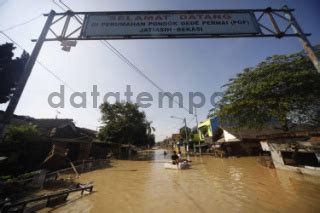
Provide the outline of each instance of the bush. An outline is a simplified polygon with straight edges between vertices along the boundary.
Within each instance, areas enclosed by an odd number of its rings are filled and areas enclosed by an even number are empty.
[[[39,135],[39,132],[36,125],[31,125],[10,125],[7,132],[6,136],[9,141],[14,141],[18,142],[27,141],[33,138],[34,137]]]

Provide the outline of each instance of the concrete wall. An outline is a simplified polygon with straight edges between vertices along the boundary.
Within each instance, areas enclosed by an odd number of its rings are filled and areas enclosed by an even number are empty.
[[[223,130],[223,131],[225,142],[240,141],[237,137],[225,130]]]
[[[288,150],[293,151],[291,150],[292,144],[286,143],[269,143],[268,141],[268,143],[270,150],[271,155],[275,168],[299,173],[302,174],[310,175],[315,176],[320,176],[320,167],[304,166],[303,165],[299,166],[295,166],[285,165],[281,151]]]

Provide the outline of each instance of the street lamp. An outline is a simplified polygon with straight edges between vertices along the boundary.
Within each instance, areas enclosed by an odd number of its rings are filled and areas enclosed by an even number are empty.
[[[187,143],[187,153],[189,150],[189,142],[187,130],[186,118],[182,118],[174,116],[171,116],[171,118],[179,119],[180,120],[184,121],[185,133],[185,135]]]
[[[62,41],[61,42],[62,50],[68,52],[70,52],[71,48],[71,47],[75,47],[77,45],[77,41],[73,40],[75,41],[71,40],[64,40]]]

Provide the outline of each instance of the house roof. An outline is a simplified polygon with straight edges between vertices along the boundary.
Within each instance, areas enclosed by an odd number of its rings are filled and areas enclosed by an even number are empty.
[[[93,138],[95,138],[97,132],[93,130],[78,127],[74,124],[73,119],[56,119],[58,118],[52,119],[48,118],[40,119],[33,118],[28,116],[14,115],[12,121],[11,119],[11,123],[16,124],[31,124],[36,125],[40,132],[41,137],[42,136],[50,137],[65,138],[74,138],[86,136]],[[3,116],[4,112],[0,110],[0,118]]]
[[[176,134],[172,134],[172,140],[179,140],[181,137],[182,136],[178,133],[174,133]]]
[[[210,119],[205,119],[207,120],[202,121],[198,124],[198,128],[200,128],[206,126],[210,126],[211,124]]]
[[[302,133],[305,134],[311,134],[317,131],[320,132],[320,127],[311,127],[307,125],[303,125],[291,124],[289,131],[284,131],[279,123],[275,121],[273,121],[265,125],[261,128],[252,129],[246,128],[238,129],[236,123],[229,122],[231,123],[224,123],[217,117],[207,119],[202,122],[197,126],[200,128],[206,126],[210,126],[211,123],[212,131],[215,132],[219,128],[228,132],[236,137],[240,139],[260,139],[280,137],[296,137],[293,135],[298,135]]]
[[[83,134],[93,137],[97,137],[95,136],[99,133],[97,131],[85,128],[80,127],[76,127],[77,130]]]
[[[287,131],[285,131],[277,126],[271,125],[267,125],[260,129],[236,129],[226,125],[220,125],[221,128],[225,130],[239,138],[246,139],[262,139],[275,138],[296,137],[300,137],[301,134],[306,135],[310,134],[314,134],[316,132],[320,132],[320,127],[318,127],[311,129],[307,127],[301,126],[296,126],[291,128]]]
[[[68,124],[73,123],[73,120],[71,119],[37,119],[29,116],[19,115],[15,115],[14,113],[12,123],[23,123],[21,122],[31,123],[40,127],[44,128],[48,128],[62,126]],[[1,119],[4,114],[4,111],[1,111],[0,109],[0,117]]]
[[[60,127],[72,124],[73,126],[74,124],[72,119],[34,119],[30,121],[32,122],[31,123],[38,126],[40,128],[48,129],[49,128]]]

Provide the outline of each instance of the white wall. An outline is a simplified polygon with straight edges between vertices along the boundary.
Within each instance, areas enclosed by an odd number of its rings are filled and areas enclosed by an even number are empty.
[[[227,142],[240,141],[238,138],[225,130],[223,130],[223,131],[225,142]]]

